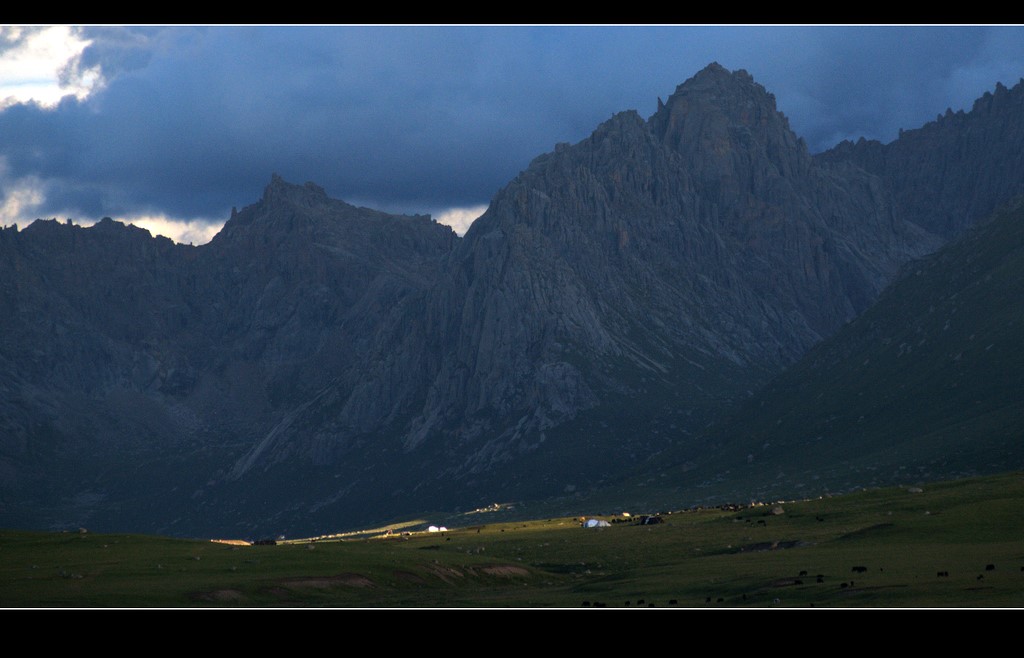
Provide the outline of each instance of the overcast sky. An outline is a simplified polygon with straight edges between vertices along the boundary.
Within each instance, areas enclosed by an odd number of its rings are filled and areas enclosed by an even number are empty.
[[[387,211],[429,213],[462,231],[505,183],[558,142],[577,142],[616,112],[633,108],[646,118],[683,82],[713,60],[732,70],[743,68],[772,93],[793,127],[815,153],[848,138],[895,139],[900,128],[917,128],[948,108],[969,110],[973,101],[1000,82],[1012,88],[1024,75],[1024,27],[84,27],[0,27],[0,223],[25,225],[37,217],[69,217],[85,225],[107,215],[189,243],[207,241],[236,207],[256,202],[274,172],[293,182],[315,181],[333,197]]]

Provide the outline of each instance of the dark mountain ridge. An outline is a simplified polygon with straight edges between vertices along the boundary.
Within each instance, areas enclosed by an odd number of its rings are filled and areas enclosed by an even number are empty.
[[[462,239],[425,216],[394,216],[332,200],[316,184],[292,185],[275,176],[260,201],[235,213],[210,244],[189,248],[107,220],[87,229],[50,222],[0,231],[3,400],[0,404],[0,523],[36,527],[81,524],[185,534],[209,532],[323,531],[429,509],[473,506],[497,497],[544,497],[603,482],[651,455],[691,441],[702,427],[869,307],[903,264],[930,252],[971,222],[975,210],[999,201],[998,185],[986,187],[985,201],[955,208],[969,219],[956,225],[926,222],[928,198],[947,215],[952,202],[928,185],[949,186],[954,173],[909,180],[871,145],[846,145],[812,158],[768,93],[744,71],[730,72],[714,63],[686,82],[646,121],[634,112],[618,113],[581,142],[539,157],[496,196]],[[972,127],[958,136],[923,140],[918,146],[878,145],[882,152],[946,162],[983,150],[997,132],[1019,147],[1024,132],[1005,113],[977,107],[959,121]],[[1024,181],[1021,158],[989,163],[971,155],[965,177]]]
[[[1008,199],[1024,194],[1024,179],[1020,174],[1024,166],[1024,152],[1019,148],[1024,138],[1021,116],[1024,112],[1024,78],[1011,89],[997,82],[994,92],[987,92],[975,101],[970,112],[947,110],[933,121],[918,129],[901,131],[899,139],[885,145],[873,140],[845,141],[829,151],[819,155],[817,159],[827,162],[850,162],[879,177],[902,217],[946,239],[960,234],[980,218],[988,217]]]

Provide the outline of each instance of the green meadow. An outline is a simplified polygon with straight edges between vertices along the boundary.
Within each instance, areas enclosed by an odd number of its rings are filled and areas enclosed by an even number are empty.
[[[684,510],[662,515],[658,525],[634,525],[636,517],[604,516],[610,527],[581,528],[580,517],[488,522],[488,513],[467,515],[467,525],[441,532],[410,531],[425,525],[417,522],[362,533],[283,542],[273,545],[244,545],[121,534],[0,531],[0,605],[7,607],[395,607],[657,608],[1014,607],[1024,607],[1024,473],[1011,474],[898,488],[868,490],[840,496],[729,509]]]

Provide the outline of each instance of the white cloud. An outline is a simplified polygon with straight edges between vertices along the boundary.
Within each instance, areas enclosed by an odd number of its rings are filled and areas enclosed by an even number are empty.
[[[131,217],[115,217],[117,221],[146,229],[155,236],[161,235],[181,244],[201,245],[209,242],[223,227],[224,222],[210,222],[198,219],[186,220],[170,218],[164,215],[142,215]],[[46,201],[42,185],[37,179],[31,177],[4,182],[5,189],[0,197],[0,226],[7,227],[16,224],[23,228],[39,218],[38,209]],[[72,219],[73,224],[89,227],[95,224],[97,220],[83,219]],[[70,217],[74,214],[66,211],[52,216],[59,218]],[[2,181],[3,163],[0,159],[0,179]]]
[[[6,180],[4,175],[7,169],[2,159],[0,159],[0,182],[3,186],[0,190],[0,225],[9,226],[18,222],[30,223],[30,219],[45,200],[42,183],[34,177],[29,177],[13,180]]]
[[[0,226],[6,227],[15,224],[25,227],[42,216],[38,213],[46,200],[44,183],[35,176],[16,178],[10,177],[10,170],[4,158],[0,155]],[[182,244],[206,244],[223,228],[224,221],[208,221],[201,219],[184,220],[171,218],[163,214],[146,214],[127,217],[115,217],[118,221],[144,228],[154,235],[162,235]],[[47,217],[73,217],[78,213],[66,209],[59,213],[47,213]],[[77,219],[72,222],[84,226],[91,226],[97,220]]]
[[[181,220],[160,215],[156,216],[141,216],[118,220],[148,230],[151,234],[165,236],[178,243],[198,245],[208,243],[223,227],[223,222],[217,223],[211,223],[199,220]]]
[[[67,26],[26,27],[0,26],[0,43],[12,44],[0,52],[0,109],[16,103],[35,102],[48,107],[55,106],[66,94],[84,98],[102,82],[99,68],[81,70],[75,65],[82,52],[92,42],[81,38],[74,28]]]
[[[479,205],[471,207],[457,207],[448,209],[436,214],[435,218],[438,223],[444,224],[449,226],[460,236],[464,235],[472,223],[487,210],[488,205]]]

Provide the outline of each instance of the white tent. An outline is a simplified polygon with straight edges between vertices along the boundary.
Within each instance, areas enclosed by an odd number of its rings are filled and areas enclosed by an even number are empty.
[[[607,521],[598,519],[589,519],[583,523],[582,527],[589,528],[605,527],[609,527],[610,525]]]

